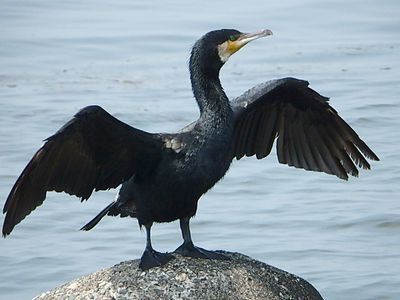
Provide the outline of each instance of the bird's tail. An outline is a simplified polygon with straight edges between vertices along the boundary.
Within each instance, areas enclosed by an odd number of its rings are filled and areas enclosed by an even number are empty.
[[[96,226],[99,221],[111,210],[116,206],[117,203],[118,202],[114,201],[111,203],[105,208],[95,217],[93,219],[80,229],[81,230],[87,231],[91,230],[94,226]]]

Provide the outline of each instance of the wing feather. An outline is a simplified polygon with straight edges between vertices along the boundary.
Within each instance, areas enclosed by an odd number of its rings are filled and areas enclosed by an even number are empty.
[[[120,184],[139,172],[143,172],[156,166],[161,155],[162,147],[162,142],[157,134],[151,134],[134,128],[116,119],[99,106],[89,106],[80,111],[54,135],[45,140],[44,144],[35,154],[15,183],[6,201],[3,211],[6,215],[3,227],[3,236],[8,235],[16,225],[45,200],[47,191],[65,192],[79,197],[83,200],[88,199],[94,190],[103,190],[116,187]]]
[[[308,170],[310,169],[307,159],[304,154],[305,153],[300,138],[301,134],[299,133],[300,129],[298,122],[295,122],[297,123],[292,126],[291,127],[291,136],[293,137],[292,144],[292,155],[296,155],[297,165],[294,166],[299,167]]]
[[[262,129],[267,128],[269,122],[271,122],[271,119],[269,118],[270,112],[260,111],[260,115],[259,130],[258,130],[255,142],[255,153],[258,159],[262,158],[262,154],[266,147],[267,141],[271,134],[266,133],[266,132],[267,131]]]
[[[266,140],[265,146],[264,150],[260,152],[260,158],[263,158],[269,155],[272,149],[272,148],[274,141],[278,134],[277,133],[277,129],[279,122],[278,115],[276,111],[272,111],[270,117],[267,127],[265,127],[265,133],[264,140]]]
[[[260,128],[260,126],[259,125],[262,117],[262,113],[258,111],[256,111],[252,114],[254,115],[253,117],[254,119],[252,123],[251,130],[246,140],[246,156],[253,156],[256,152],[256,145],[258,132]]]
[[[366,159],[379,160],[376,155],[357,134],[338,114],[328,103],[328,98],[322,96],[307,86],[309,82],[292,78],[284,78],[264,83],[251,89],[231,102],[235,117],[234,144],[233,156],[239,159],[245,155],[250,156],[255,155],[259,159],[265,157],[269,154],[276,138],[278,162],[307,170],[321,171],[338,177],[347,180],[349,175],[358,176],[357,166],[364,169],[369,169],[370,165]]]
[[[300,149],[300,151],[301,155],[304,161],[304,168],[307,170],[314,170],[314,169],[318,170],[318,168],[313,155],[312,151],[309,146],[308,143],[308,138],[306,137],[304,124],[302,123],[303,119],[303,118],[302,114],[298,116],[297,124],[294,134],[295,134],[295,138],[297,141],[297,145],[296,149]]]
[[[283,116],[280,115],[278,120],[277,123],[277,130],[278,134],[277,141],[277,149],[278,161],[283,164],[287,164],[286,151],[287,146],[284,140],[285,138],[285,132],[286,128],[285,127],[284,116],[282,115]]]

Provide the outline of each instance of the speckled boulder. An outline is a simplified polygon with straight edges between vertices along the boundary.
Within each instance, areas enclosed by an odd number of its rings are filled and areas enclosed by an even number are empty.
[[[238,253],[222,252],[232,259],[228,261],[206,260],[195,259],[178,256],[166,265],[160,268],[154,268],[147,271],[141,271],[138,267],[139,260],[123,262],[113,267],[99,271],[72,281],[53,290],[39,295],[34,299],[114,299],[118,300],[127,299],[230,299],[286,299],[305,300],[322,299],[321,295],[306,281],[296,276]]]

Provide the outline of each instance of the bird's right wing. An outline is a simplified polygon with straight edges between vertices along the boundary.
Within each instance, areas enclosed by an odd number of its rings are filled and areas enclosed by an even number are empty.
[[[151,134],[132,127],[116,119],[99,106],[89,106],[80,111],[54,135],[45,140],[45,144],[39,149],[25,168],[14,185],[7,199],[3,210],[6,214],[2,232],[4,236],[8,235],[19,222],[44,201],[47,191],[65,192],[79,197],[83,200],[88,199],[94,190],[104,190],[116,187],[138,172],[150,172],[157,164],[161,155],[163,143],[157,134]]]

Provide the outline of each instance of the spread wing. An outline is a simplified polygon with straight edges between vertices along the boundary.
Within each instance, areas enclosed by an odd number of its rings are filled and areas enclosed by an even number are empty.
[[[358,176],[357,166],[368,170],[370,166],[365,157],[374,160],[379,160],[372,150],[361,140],[357,134],[338,114],[328,103],[328,98],[322,96],[308,87],[308,82],[292,78],[285,78],[267,82],[259,85],[246,92],[231,102],[235,117],[234,142],[234,157],[240,160],[244,155],[249,156],[255,155],[259,159],[266,157],[270,152],[274,142],[277,137],[277,153],[279,162],[291,166],[308,170],[319,171],[335,175],[347,181],[349,175]]]
[[[83,200],[89,198],[94,190],[104,190],[116,187],[128,179],[137,172],[145,172],[152,169],[158,162],[161,155],[162,142],[157,135],[138,130],[116,119],[99,106],[89,106],[80,111],[54,135],[45,140],[45,144],[39,149],[25,168],[14,185],[7,199],[3,210],[6,214],[2,232],[4,236],[8,235],[19,222],[44,201],[47,191],[67,192],[69,194],[78,196]]]

